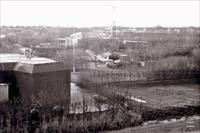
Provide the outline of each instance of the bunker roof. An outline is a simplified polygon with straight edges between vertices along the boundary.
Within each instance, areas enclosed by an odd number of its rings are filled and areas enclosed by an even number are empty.
[[[0,63],[9,63],[13,62],[17,63],[16,62],[20,63],[31,64],[38,64],[53,63],[58,61],[56,61],[51,59],[40,57],[32,57],[31,59],[27,59],[27,57],[23,55],[19,54],[0,54]]]
[[[0,54],[0,71],[6,71],[10,70],[15,71],[28,73],[32,74],[33,73],[38,73],[54,71],[58,71],[67,70],[62,63],[48,58],[40,57],[32,57],[31,59],[27,59],[27,57],[23,55],[17,54]]]

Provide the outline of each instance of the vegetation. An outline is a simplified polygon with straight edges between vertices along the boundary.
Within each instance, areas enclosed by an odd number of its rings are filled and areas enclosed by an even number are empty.
[[[143,60],[147,62],[147,67],[155,70],[159,69],[166,70],[173,68],[177,70],[178,69],[199,69],[200,49],[200,32],[199,28],[191,27],[181,28],[171,28],[171,32],[167,32],[167,28],[161,28],[155,27],[151,28],[147,28],[147,32],[134,32],[128,31],[128,27],[117,27],[122,31],[116,34],[118,40],[108,39],[95,38],[91,38],[83,36],[83,39],[79,40],[79,48],[77,58],[78,67],[83,66],[84,62],[88,61],[87,58],[84,58],[85,54],[84,52],[79,52],[87,49],[92,51],[96,54],[101,54],[104,52],[120,52],[120,46],[124,46],[123,52],[129,56],[129,59],[136,59]],[[39,45],[41,43],[47,43],[54,44],[55,38],[66,37],[73,33],[78,32],[86,33],[95,30],[104,30],[104,27],[96,28],[98,27],[90,28],[77,28],[71,27],[67,28],[59,27],[44,27],[41,26],[37,27],[1,27],[1,34],[6,36],[1,38],[0,51],[1,53],[14,52],[18,52],[19,47],[23,46],[28,47]],[[72,61],[71,53],[73,49],[62,49],[52,53],[50,57],[62,61],[69,67]],[[123,40],[134,41],[145,41],[148,43],[143,45],[135,44],[127,45],[123,45]],[[136,68],[130,62],[129,65],[125,65],[127,70],[132,65],[132,71]],[[179,33],[174,31],[178,29]],[[123,31],[125,28],[127,31]]]
[[[75,113],[68,114],[68,112],[59,113],[54,111],[55,105],[54,107],[50,106],[46,107],[47,106],[40,106],[36,108],[35,105],[25,105],[21,102],[14,98],[14,102],[6,103],[1,103],[0,110],[0,132],[16,132],[14,133],[22,132],[27,133],[25,132],[33,133],[37,130],[42,133],[58,132],[59,133],[67,132],[70,133],[81,133],[96,132],[102,130],[106,130],[117,129],[122,128],[128,126],[134,126],[139,124],[143,121],[140,115],[135,113],[131,110],[124,113],[124,109],[122,105],[121,107],[122,102],[119,96],[113,96],[106,102],[109,106],[107,111],[101,111],[100,107],[98,112],[88,112],[88,102],[83,99],[84,103],[75,103],[71,104],[75,110],[79,110],[81,108],[83,112],[80,114],[73,114]],[[38,114],[32,113],[33,109],[38,110]],[[96,106],[99,106],[100,102],[96,102]]]
[[[89,112],[89,102],[84,98],[82,103],[75,102],[70,105],[73,110],[82,110],[82,113],[73,113],[69,114],[65,109],[63,113],[59,113],[58,111],[54,110],[55,106],[39,106],[39,108],[34,104],[32,105],[25,105],[17,100],[15,98],[14,102],[6,103],[1,103],[0,110],[0,131],[3,132],[19,133],[23,132],[25,133],[30,132],[53,133],[51,132],[64,133],[66,132],[71,133],[95,133],[99,131],[106,130],[113,130],[120,129],[125,127],[136,126],[141,124],[145,121],[152,120],[159,120],[175,118],[179,118],[185,116],[198,115],[199,109],[199,105],[190,106],[174,107],[157,108],[153,108],[144,104],[138,103],[130,100],[130,96],[131,96],[129,92],[124,92],[119,89],[115,87],[111,88],[109,87],[98,90],[97,88],[98,94],[106,97],[106,99],[98,98],[96,99],[95,106],[98,107],[98,111],[94,112]],[[32,113],[30,111],[34,108],[39,110],[39,116],[36,120],[38,122],[34,127],[32,122],[35,122],[35,117],[32,117]],[[104,111],[102,111],[102,104],[107,104],[107,109]],[[103,91],[109,89],[111,91]]]
[[[130,100],[130,96],[134,96],[137,92],[138,88],[132,88],[128,91],[126,91],[127,87],[118,89],[116,86],[109,85],[109,82],[134,81],[148,81],[175,79],[199,79],[200,63],[200,38],[199,28],[192,28],[194,32],[187,32],[187,28],[179,29],[181,32],[162,32],[158,33],[154,32],[145,32],[141,33],[131,32],[126,28],[127,31],[118,33],[117,36],[118,40],[109,39],[105,40],[100,38],[92,39],[85,38],[80,41],[79,48],[76,48],[75,59],[77,67],[81,68],[89,62],[84,51],[88,49],[92,51],[96,54],[101,54],[108,51],[113,52],[120,52],[127,54],[130,60],[123,68],[98,70],[97,69],[82,73],[76,73],[78,78],[78,83],[88,89],[92,90],[101,96],[105,96],[102,98],[97,96],[95,100],[95,107],[97,108],[97,112],[90,112],[89,101],[83,98],[81,103],[77,102],[71,103],[71,110],[74,112],[82,112],[82,114],[68,114],[67,110],[63,113],[54,112],[53,107],[54,107],[51,103],[51,99],[47,99],[49,102],[48,106],[42,106],[39,110],[38,124],[30,126],[30,114],[30,110],[33,109],[32,105],[23,105],[25,104],[15,99],[12,103],[0,103],[0,132],[35,132],[36,129],[41,131],[37,132],[46,133],[56,132],[81,133],[93,132],[95,133],[101,130],[109,130],[118,129],[129,126],[134,126],[140,124],[144,121],[158,119],[166,119],[173,117],[197,114],[199,107],[199,103],[191,107],[187,105],[183,107],[166,107],[161,109],[157,109]],[[75,32],[86,32],[91,31],[94,29],[103,29],[103,27],[90,29],[86,28],[73,28],[51,27],[1,27],[1,34],[5,35],[0,42],[0,53],[14,52],[18,52],[17,49],[22,46],[27,47],[35,46],[41,43],[54,43],[54,39],[58,37],[65,37]],[[73,60],[71,47],[54,52],[51,56],[54,59],[63,62],[67,67],[72,68]],[[166,90],[162,90],[157,87],[154,91],[165,97],[161,94],[167,94],[167,98],[172,94],[172,96],[176,97],[182,96],[183,92],[182,88],[178,92],[171,93],[169,88],[165,88]],[[123,40],[140,41],[147,41],[148,43],[144,45],[138,45],[134,46],[121,44]],[[142,60],[146,62],[146,66],[142,68],[141,66],[139,67],[132,59]],[[142,91],[147,95],[155,96],[152,91],[146,92],[150,88],[146,88]],[[159,106],[158,102],[166,105],[171,104],[170,102],[167,104],[159,99],[155,99],[155,100]],[[64,101],[58,99],[58,105],[65,105]],[[55,94],[54,98],[60,98],[60,95]],[[103,111],[103,105],[106,105],[106,111]],[[123,50],[121,52],[119,47],[123,46]],[[156,28],[152,28],[152,31],[156,31]],[[45,98],[41,93],[41,99]],[[142,95],[141,89],[138,94]],[[187,92],[193,93],[188,90]]]

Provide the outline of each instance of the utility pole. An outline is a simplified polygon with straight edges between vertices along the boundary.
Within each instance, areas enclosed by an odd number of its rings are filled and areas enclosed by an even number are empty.
[[[71,45],[72,43],[72,48],[73,60],[73,72],[75,72],[75,58],[74,53],[75,55],[75,49],[73,41],[73,39],[74,38],[70,37]]]
[[[75,72],[75,44],[78,45],[78,39],[81,39],[82,37],[82,33],[80,32],[76,32],[78,33],[74,33],[70,35],[70,40],[72,47],[73,61],[73,72]],[[74,41],[74,42],[73,43],[73,41]]]

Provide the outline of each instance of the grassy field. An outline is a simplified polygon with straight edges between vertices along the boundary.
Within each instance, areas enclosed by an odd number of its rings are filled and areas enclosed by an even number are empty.
[[[192,122],[190,121],[192,120],[184,120],[186,121],[181,121],[165,123],[166,124],[162,123],[152,124],[151,125],[141,126],[129,128],[121,129],[123,130],[113,131],[106,131],[100,133],[199,133],[200,129],[199,124],[200,120],[194,120],[192,121],[193,123],[193,128],[189,127],[188,122]]]
[[[144,87],[129,87],[124,89],[128,91],[134,96],[140,98],[146,101],[147,101],[148,105],[158,108],[163,107],[170,106],[179,107],[177,106],[192,105],[198,105],[200,101],[199,89],[199,85],[171,85],[167,86],[162,86]]]
[[[176,85],[160,86],[162,85],[156,86],[145,86],[147,87],[141,86],[143,87],[137,86],[117,87],[111,87],[114,88],[106,91],[109,92],[116,92],[125,93],[136,98],[146,101],[145,105],[148,106],[155,108],[174,107],[193,106],[199,105],[200,103],[200,96],[199,91],[200,91],[199,87],[200,85],[198,84],[184,84],[180,85]]]

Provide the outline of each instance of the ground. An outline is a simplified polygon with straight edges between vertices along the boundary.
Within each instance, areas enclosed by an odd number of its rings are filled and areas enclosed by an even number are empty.
[[[113,131],[104,131],[100,133],[199,133],[200,131],[200,127],[199,125],[200,121],[199,119],[193,120],[194,116],[192,119],[184,120],[179,120],[175,122],[171,122],[171,121],[163,123],[159,122],[155,124],[152,124],[144,126],[145,125],[134,127],[126,128],[121,130]],[[191,125],[189,122],[193,122],[192,124],[192,127],[190,127]]]
[[[139,86],[131,85],[133,86],[127,85],[119,86],[117,85],[113,87],[112,85],[110,88],[106,88],[101,91],[103,91],[107,93],[112,92],[120,92],[125,94],[126,91],[129,96],[140,99],[147,102],[145,103],[141,103],[146,106],[150,106],[151,107],[160,109],[161,108],[170,107],[174,107],[195,106],[199,106],[200,104],[200,96],[199,92],[200,92],[199,84],[189,84],[183,83],[181,84],[171,84],[167,85]],[[183,121],[178,121],[170,123],[159,123],[148,125],[135,127],[131,127],[120,130],[114,131],[104,131],[99,133],[184,133],[199,133],[200,131],[200,125],[199,127],[200,120],[198,119],[193,121],[194,129],[193,127],[191,131],[187,130],[186,132],[186,129],[188,125],[187,120]],[[90,90],[84,89],[85,91],[89,91]]]
[[[127,91],[129,95],[134,96],[132,97],[138,98],[147,102],[145,104],[154,108],[172,107],[182,107],[186,105],[190,105],[195,106],[200,104],[200,96],[199,92],[200,92],[199,84],[183,84],[179,85],[170,85],[160,86],[162,85],[156,86],[150,86],[152,87],[145,86],[147,87],[131,86],[117,88],[121,91],[125,92]]]

